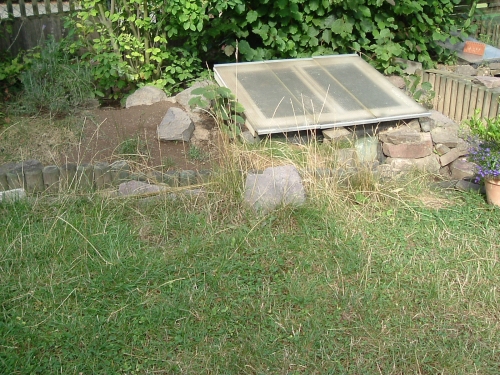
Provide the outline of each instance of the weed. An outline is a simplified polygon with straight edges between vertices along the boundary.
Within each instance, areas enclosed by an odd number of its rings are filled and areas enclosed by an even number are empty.
[[[89,69],[77,61],[71,61],[69,57],[63,53],[60,45],[51,38],[41,50],[40,57],[32,61],[30,66],[19,75],[23,87],[23,91],[19,99],[12,108],[15,112],[33,115],[46,112],[52,115],[65,115],[88,105],[94,98],[94,89],[92,83],[92,76]]]
[[[200,148],[195,145],[191,145],[188,151],[188,155],[189,159],[196,161],[203,161],[207,159],[207,156],[205,152]]]
[[[145,142],[138,136],[131,138],[127,139],[120,143],[117,147],[116,152],[119,157],[124,158],[130,160],[144,160],[149,158],[148,153],[147,146]]]
[[[174,159],[171,157],[166,157],[162,159],[162,168],[167,169],[174,167],[175,167],[176,163]]]

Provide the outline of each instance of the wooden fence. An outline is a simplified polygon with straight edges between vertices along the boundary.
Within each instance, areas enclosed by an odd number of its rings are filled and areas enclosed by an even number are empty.
[[[22,0],[15,1],[9,0],[0,4],[0,52],[11,56],[15,56],[22,50],[28,50],[37,46],[45,40],[50,34],[55,40],[59,40],[66,36],[65,32],[63,17],[69,15],[69,12],[77,10],[78,6],[75,0],[64,1],[60,0],[54,1],[47,0],[41,1],[33,0],[29,2]]]
[[[494,89],[489,89],[482,85],[476,84],[472,81],[473,78],[444,71],[438,70],[426,70],[423,75],[423,81],[428,82],[432,85],[435,95],[432,104],[434,109],[449,117],[457,122],[467,119],[470,119],[476,109],[480,109],[483,117],[496,117],[499,113],[499,101],[500,91],[498,88]]]

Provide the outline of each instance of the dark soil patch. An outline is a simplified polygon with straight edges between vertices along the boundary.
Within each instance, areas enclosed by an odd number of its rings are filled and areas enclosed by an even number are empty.
[[[149,106],[139,106],[127,109],[112,107],[95,109],[61,119],[54,119],[47,115],[14,118],[8,123],[0,125],[0,165],[7,162],[19,162],[31,159],[35,159],[46,165],[62,165],[66,163],[94,163],[99,161],[112,162],[118,160],[127,160],[134,170],[141,170],[153,168],[159,169],[198,170],[209,169],[217,158],[219,133],[212,117],[205,113],[192,114],[196,129],[190,142],[159,142],[157,138],[157,128],[170,107],[179,105],[168,102],[160,102]]]
[[[160,102],[152,105],[132,107],[128,109],[111,107],[98,109],[89,112],[84,122],[80,137],[80,142],[67,151],[61,154],[62,162],[93,163],[97,161],[103,161],[112,162],[116,160],[127,160],[133,165],[140,167],[175,169],[206,169],[210,167],[210,157],[213,153],[213,143],[209,140],[200,141],[195,139],[191,142],[160,142],[157,138],[157,128],[170,107],[179,105],[168,102]],[[212,136],[215,132],[213,119],[208,114],[200,114],[201,121],[196,121],[196,127],[207,129]]]

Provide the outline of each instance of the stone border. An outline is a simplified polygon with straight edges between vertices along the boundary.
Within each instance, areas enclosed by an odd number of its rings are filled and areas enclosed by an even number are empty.
[[[128,161],[120,160],[112,163],[100,162],[93,164],[84,164],[68,163],[62,166],[50,165],[44,166],[39,161],[30,160],[19,163],[8,163],[0,166],[0,191],[19,189],[25,189],[27,193],[32,194],[44,193],[44,192],[56,194],[60,192],[71,191],[90,192],[115,187],[124,182],[133,180],[138,181],[152,181],[164,184],[170,187],[183,187],[207,182],[212,173],[209,169],[197,171],[193,170],[171,171],[164,172],[153,170],[147,173],[131,173]]]

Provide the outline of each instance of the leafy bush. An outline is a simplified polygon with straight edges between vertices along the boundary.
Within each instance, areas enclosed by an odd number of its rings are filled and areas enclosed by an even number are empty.
[[[257,60],[277,58],[290,58],[337,53],[360,53],[373,62],[376,67],[389,73],[397,69],[392,66],[391,59],[396,56],[421,62],[427,67],[431,66],[435,57],[445,61],[451,53],[438,43],[450,38],[453,43],[470,27],[470,19],[476,6],[472,4],[468,21],[456,20],[454,16],[454,7],[460,0],[442,0],[426,1],[402,0],[398,1],[386,0],[279,0],[274,2],[267,0],[233,0],[225,2],[215,1],[209,9],[211,20],[207,34],[213,39],[226,40],[226,44],[238,49],[243,60]]]
[[[65,115],[76,109],[87,105],[94,97],[94,88],[92,84],[92,77],[88,68],[83,64],[70,60],[69,56],[63,52],[60,44],[51,39],[41,48],[40,57],[33,59],[29,67],[19,75],[23,88],[22,94],[16,106],[16,111],[33,115],[42,112],[49,112],[54,115]]]
[[[457,42],[471,26],[470,21],[475,9],[475,2],[471,7],[468,20],[456,19],[453,7],[461,0],[354,0],[350,1],[334,0],[229,0],[174,0],[166,2],[159,0],[142,1],[136,0],[81,0],[82,9],[67,24],[79,38],[69,47],[71,52],[81,51],[83,59],[89,63],[98,86],[100,95],[117,98],[136,86],[153,84],[172,94],[184,82],[194,79],[205,70],[204,62],[243,61],[306,57],[315,55],[359,53],[385,73],[390,73],[399,69],[391,63],[394,56],[422,62],[425,68],[432,66],[436,58],[442,62],[453,57],[440,43],[450,38],[451,42]]]
[[[81,0],[82,10],[77,13],[75,18],[67,20],[66,24],[79,38],[68,47],[71,52],[84,51],[82,58],[90,63],[94,77],[99,88],[98,95],[119,99],[123,95],[123,91],[128,91],[135,86],[153,84],[171,93],[180,82],[192,80],[202,73],[203,68],[198,55],[197,36],[202,31],[205,9],[198,0],[179,0],[164,2],[159,0],[145,1],[136,1],[117,0],[110,2],[103,0]]]

